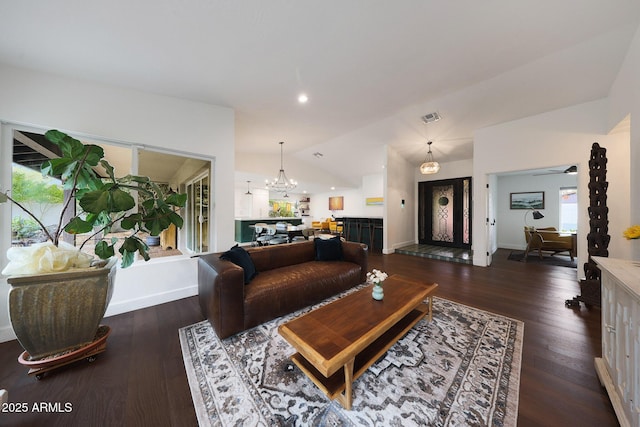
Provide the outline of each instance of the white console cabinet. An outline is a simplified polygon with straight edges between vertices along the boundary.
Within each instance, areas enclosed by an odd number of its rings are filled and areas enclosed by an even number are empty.
[[[640,263],[626,260],[601,257],[592,257],[602,271],[602,304],[601,308],[602,326],[602,357],[595,359],[596,370],[600,380],[607,391],[621,426],[631,426],[640,427]]]

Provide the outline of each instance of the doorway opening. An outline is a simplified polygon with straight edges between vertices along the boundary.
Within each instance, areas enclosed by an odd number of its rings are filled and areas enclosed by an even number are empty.
[[[466,249],[471,249],[472,238],[471,187],[471,177],[421,182],[418,189],[418,240],[420,244]]]

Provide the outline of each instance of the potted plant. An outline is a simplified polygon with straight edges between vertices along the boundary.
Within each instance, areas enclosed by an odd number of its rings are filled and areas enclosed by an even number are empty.
[[[28,209],[5,193],[0,192],[0,203],[10,201],[23,210],[37,222],[48,241],[26,248],[10,247],[8,255],[10,263],[3,271],[11,288],[9,295],[9,313],[14,332],[31,359],[40,359],[76,349],[92,342],[111,298],[117,260],[115,254],[116,248],[121,256],[123,268],[131,266],[138,252],[144,260],[149,260],[148,247],[139,236],[140,232],[156,236],[171,225],[182,227],[183,219],[173,208],[185,206],[186,194],[165,194],[159,186],[147,177],[130,175],[120,178],[115,177],[114,169],[104,158],[104,150],[97,145],[85,144],[58,130],[49,130],[44,136],[60,148],[62,155],[44,162],[41,166],[43,175],[59,178],[63,187],[69,194],[63,206],[59,221],[54,229],[47,227]],[[100,260],[92,263],[90,255],[80,252],[86,243],[100,235],[109,233],[116,223],[128,233],[123,239],[98,240],[93,251]],[[63,232],[86,236],[79,248],[63,243],[61,237]],[[79,213],[75,214],[75,201],[79,207]],[[95,170],[99,170],[106,178],[100,177]]]

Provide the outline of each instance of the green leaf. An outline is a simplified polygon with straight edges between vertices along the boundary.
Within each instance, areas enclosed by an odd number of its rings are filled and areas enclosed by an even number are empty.
[[[120,251],[124,250],[132,253],[137,251],[138,249],[138,242],[142,242],[144,244],[140,239],[134,236],[129,236],[125,238],[120,250]]]
[[[135,200],[131,195],[116,187],[88,192],[79,199],[79,204],[85,211],[98,214],[103,211],[110,212],[123,212],[133,208],[135,205]]]
[[[94,251],[96,255],[102,259],[106,259],[111,257],[115,255],[114,246],[112,245],[114,244],[110,245],[105,241],[101,241],[96,244],[95,249]]]
[[[46,132],[45,135],[46,139],[55,144],[57,144],[64,139],[64,138],[68,136],[64,133],[60,131],[54,129]]]
[[[55,144],[59,146],[61,150],[64,157],[71,158],[76,158],[79,156],[81,156],[84,151],[84,145],[78,140],[62,132],[55,130],[51,130],[45,133],[45,137],[50,141]]]
[[[111,196],[113,204],[111,208],[111,212],[123,212],[131,209],[136,206],[135,200],[130,194],[118,188],[114,188],[109,191]]]
[[[181,228],[182,228],[183,224],[183,219],[181,216],[174,212],[171,212],[169,215],[170,220],[176,227]]]
[[[160,234],[160,232],[164,229],[162,226],[160,219],[157,217],[152,217],[152,218],[146,221],[145,222],[145,226],[149,231],[152,236],[156,236]]]
[[[122,255],[122,267],[125,268],[131,265],[135,260],[135,253],[140,252],[141,256],[147,261],[150,259],[148,253],[148,247],[142,240],[135,236],[126,237],[122,245],[119,250]]]
[[[148,183],[152,181],[148,177],[144,176],[128,175],[124,177],[123,178],[124,181],[131,181],[139,183]]]
[[[176,193],[168,196],[165,200],[166,203],[175,206],[180,207],[184,207],[186,203],[187,198],[187,194],[182,194]]]
[[[77,164],[77,162],[71,159],[65,158],[55,158],[44,162],[41,166],[41,172],[45,175],[56,177],[62,177],[64,180],[72,176],[73,176],[73,172]]]
[[[155,202],[153,199],[150,199],[143,201],[141,204],[145,211],[151,211],[153,208],[155,204]]]
[[[96,227],[103,228],[103,233],[107,234],[110,232],[113,221],[110,215],[105,212],[98,213],[100,214],[89,213],[85,215],[85,221],[93,223],[94,228]]]
[[[102,187],[102,183],[95,173],[92,168],[84,168],[79,171],[77,178],[77,185],[76,183],[78,189],[89,189],[94,190],[98,189]]]
[[[109,162],[105,160],[101,160],[100,163],[107,173],[111,179],[111,180],[115,182],[116,180],[113,167]]]
[[[145,261],[148,261],[150,258],[148,251],[149,248],[147,244],[138,238],[138,251]]]
[[[79,204],[85,211],[97,214],[103,211],[108,210],[110,204],[109,195],[109,191],[98,190],[85,193],[79,200]]]
[[[121,266],[122,268],[126,268],[133,264],[133,263],[135,259],[135,253],[129,252],[125,250],[124,251],[122,247],[120,248],[120,252],[122,255],[122,259]]]
[[[104,155],[104,150],[99,146],[91,144],[84,145],[84,150],[82,156],[83,158],[86,154],[85,163],[93,167],[97,166],[100,162]]]
[[[85,221],[78,217],[74,217],[64,228],[67,233],[74,234],[80,234],[89,232],[93,230],[93,223]]]
[[[126,229],[127,230],[134,229],[138,223],[142,222],[143,218],[141,214],[138,213],[129,215],[122,219],[121,224],[122,228]]]

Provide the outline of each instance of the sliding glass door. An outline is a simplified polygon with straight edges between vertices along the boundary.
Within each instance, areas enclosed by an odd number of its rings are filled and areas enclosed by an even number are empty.
[[[209,174],[205,173],[187,184],[188,206],[188,212],[186,224],[187,232],[187,248],[192,251],[198,253],[208,251],[209,210]]]

